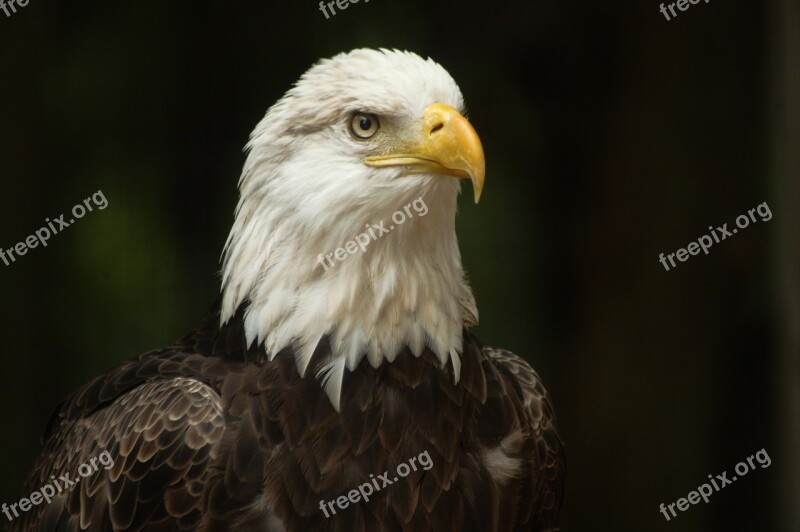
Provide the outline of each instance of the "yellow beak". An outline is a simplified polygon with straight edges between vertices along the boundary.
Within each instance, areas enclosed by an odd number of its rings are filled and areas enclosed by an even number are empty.
[[[411,146],[399,153],[368,157],[365,161],[367,165],[375,167],[404,166],[409,168],[410,173],[428,173],[451,176],[472,181],[474,191],[475,203],[479,202],[485,178],[485,161],[482,145],[476,132],[470,123],[453,107],[440,103],[434,103],[427,107],[423,115],[423,128],[421,142]]]

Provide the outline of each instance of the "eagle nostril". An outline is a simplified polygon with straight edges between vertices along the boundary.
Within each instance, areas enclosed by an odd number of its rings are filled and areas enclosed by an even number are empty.
[[[432,128],[430,132],[430,135],[432,135],[443,128],[444,126],[445,125],[441,122],[440,122],[435,125]]]

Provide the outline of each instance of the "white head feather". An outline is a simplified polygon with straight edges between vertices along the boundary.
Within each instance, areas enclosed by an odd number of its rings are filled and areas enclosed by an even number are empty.
[[[247,342],[262,344],[270,359],[284,347],[294,346],[299,373],[303,376],[318,342],[328,334],[335,356],[318,376],[337,410],[345,368],[353,371],[365,356],[374,367],[393,361],[406,345],[418,357],[427,345],[444,365],[450,360],[458,380],[463,326],[477,323],[477,311],[471,290],[465,280],[455,232],[456,203],[460,181],[435,175],[404,175],[402,169],[369,167],[364,162],[376,146],[353,138],[346,124],[354,111],[374,112],[394,132],[419,130],[419,122],[427,106],[438,101],[464,112],[463,98],[457,84],[439,64],[408,52],[360,49],[317,63],[270,109],[251,135],[248,155],[239,184],[241,194],[233,226],[224,251],[221,322],[226,323],[242,304],[248,304],[245,320]],[[377,223],[390,227],[392,215],[420,197],[429,210],[424,216],[416,215],[361,250],[325,269],[319,260]]]

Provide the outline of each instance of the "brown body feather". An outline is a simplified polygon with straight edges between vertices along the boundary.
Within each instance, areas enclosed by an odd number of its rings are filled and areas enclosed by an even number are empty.
[[[564,468],[562,445],[555,427],[551,403],[537,375],[525,361],[510,353],[483,347],[465,330],[460,383],[456,384],[449,363],[444,370],[430,350],[418,358],[407,352],[375,369],[364,360],[355,371],[345,373],[340,412],[336,412],[314,376],[331,355],[328,341],[320,342],[305,378],[299,376],[292,353],[287,348],[268,363],[262,349],[245,345],[241,312],[221,329],[215,312],[205,324],[173,346],[141,356],[90,382],[57,408],[45,437],[45,449],[22,493],[26,495],[69,472],[108,449],[115,464],[82,479],[72,491],[61,493],[48,505],[35,506],[11,524],[12,531],[174,531],[178,530],[225,531],[355,531],[554,530],[561,499]],[[319,502],[334,500],[388,470],[395,477],[396,466],[427,450],[433,464],[429,471],[421,468],[375,492],[368,502],[360,501],[326,518]]]

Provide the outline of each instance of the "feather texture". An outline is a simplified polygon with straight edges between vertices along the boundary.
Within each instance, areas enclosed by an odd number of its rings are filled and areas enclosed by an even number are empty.
[[[301,530],[545,530],[554,526],[562,494],[563,456],[549,399],[536,374],[525,361],[507,352],[483,347],[465,331],[461,382],[456,386],[451,366],[441,367],[439,359],[429,349],[417,358],[406,348],[393,363],[374,368],[365,360],[353,371],[345,370],[340,409],[337,413],[317,379],[299,376],[292,353],[287,349],[268,362],[259,348],[246,349],[242,308],[228,324],[220,327],[218,313],[177,344],[142,356],[89,383],[58,407],[45,437],[45,449],[22,493],[29,493],[108,449],[115,465],[86,478],[48,505],[36,506],[12,523],[11,530],[39,531],[118,530],[233,530],[238,531]],[[420,468],[375,492],[369,502],[361,501],[326,518],[319,501],[333,501],[387,470],[394,479],[398,465],[426,451],[432,464],[428,472]],[[332,356],[327,338],[315,351],[308,367],[314,372],[324,371]]]

